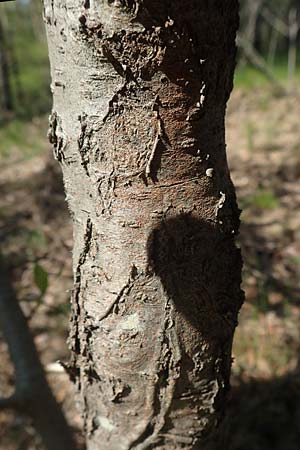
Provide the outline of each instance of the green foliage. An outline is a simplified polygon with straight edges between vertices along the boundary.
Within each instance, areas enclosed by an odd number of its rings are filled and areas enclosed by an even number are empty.
[[[266,76],[260,72],[255,68],[248,64],[243,65],[238,65],[235,72],[234,85],[241,88],[247,89],[251,89],[256,88],[262,86],[268,86],[270,83]],[[288,67],[287,56],[283,56],[277,58],[272,69],[275,78],[283,84],[287,84],[287,79],[288,73],[287,69]],[[300,81],[300,65],[297,66],[296,73],[296,80]]]
[[[33,40],[25,40],[18,43],[16,41],[16,46],[18,49],[18,57],[22,68],[20,72],[19,79],[20,86],[22,87],[22,102],[16,102],[16,110],[17,114],[23,117],[30,117],[50,111],[51,107],[50,88],[50,78],[47,51],[45,43],[37,42]],[[16,91],[16,80],[14,80],[13,86]]]
[[[42,266],[37,263],[34,266],[34,273],[33,271],[35,285],[36,285],[40,292],[40,295],[42,299],[47,290],[48,286],[48,274]]]
[[[246,196],[242,198],[240,198],[239,202],[240,206],[244,211],[245,214],[249,208],[249,214],[252,215],[253,213],[253,209],[264,210],[272,210],[280,207],[280,201],[278,197],[274,193],[271,189],[259,188],[251,195]]]
[[[58,304],[52,307],[49,311],[49,316],[55,316],[55,317],[59,316],[68,317],[70,313],[70,304],[71,303],[68,302],[64,303]]]
[[[32,1],[27,3],[12,3],[0,4],[0,13],[3,17],[2,24],[4,31],[7,53],[10,63],[10,79],[13,96],[14,113],[23,118],[29,118],[49,111],[51,107],[50,80],[49,65],[45,35],[42,23],[42,13],[40,4]]]
[[[0,161],[9,158],[16,160],[28,159],[41,154],[44,154],[48,146],[46,138],[47,122],[47,116],[41,116],[30,121],[19,118],[15,118],[14,120],[0,122]]]
[[[266,209],[270,210],[279,207],[279,201],[272,191],[266,190],[260,189],[262,190],[257,190],[254,194],[249,200],[250,205],[251,205],[259,209]]]
[[[27,230],[26,235],[26,243],[29,248],[33,254],[39,250],[41,249],[45,249],[47,244],[45,235],[42,230],[36,229],[34,230]]]
[[[247,145],[248,151],[252,152],[253,151],[255,146],[254,142],[254,138],[256,130],[256,128],[254,124],[250,122],[247,122],[246,127],[247,141]]]

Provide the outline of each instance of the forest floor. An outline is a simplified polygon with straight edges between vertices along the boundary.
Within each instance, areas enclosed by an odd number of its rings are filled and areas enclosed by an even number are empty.
[[[236,89],[230,100],[227,117],[227,136],[228,158],[240,205],[243,210],[241,230],[239,240],[245,261],[243,287],[246,294],[246,301],[241,311],[233,349],[232,385],[228,414],[224,424],[231,450],[299,450],[300,433],[300,191],[298,182],[300,175],[300,92],[289,95],[275,95],[268,87],[249,91]],[[57,361],[67,361],[69,356],[66,341],[70,291],[72,287],[71,262],[72,236],[71,224],[65,202],[59,168],[50,161],[51,150],[45,138],[48,119],[42,118],[28,125],[12,126],[0,129],[0,155],[1,167],[0,190],[0,230],[1,252],[14,268],[12,280],[22,307],[29,320],[34,339],[57,399],[62,405],[80,440],[80,419],[75,406],[68,378]],[[1,411],[0,416],[0,450],[37,450],[42,448],[30,420],[13,412]],[[5,343],[0,340],[0,395],[7,395],[13,388],[14,378]],[[23,134],[22,143],[15,138],[19,128]]]

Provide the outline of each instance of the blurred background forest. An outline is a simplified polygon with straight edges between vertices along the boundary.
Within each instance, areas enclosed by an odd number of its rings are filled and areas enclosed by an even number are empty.
[[[234,90],[228,106],[227,121],[227,145],[229,162],[242,213],[242,224],[239,240],[244,256],[244,287],[246,300],[241,312],[233,349],[232,386],[229,411],[224,426],[231,450],[300,450],[300,190],[299,186],[300,168],[300,0],[241,0],[241,26],[238,38],[239,51]],[[72,286],[71,262],[72,230],[64,197],[60,168],[53,159],[51,147],[46,138],[51,101],[49,67],[40,0],[24,0],[18,2],[0,3],[0,224],[1,257],[11,268],[10,282],[27,319],[50,383],[80,441],[80,421],[72,397],[72,387],[58,360],[67,361],[69,357],[66,341],[69,310],[69,292]],[[0,409],[0,450],[42,450],[42,444],[29,418],[15,412]],[[4,339],[0,343],[0,398],[13,391],[15,376]]]

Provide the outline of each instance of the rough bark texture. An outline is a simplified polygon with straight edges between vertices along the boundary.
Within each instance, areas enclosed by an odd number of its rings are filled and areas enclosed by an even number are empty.
[[[68,204],[74,221],[74,285],[70,339],[73,356],[69,371],[77,384],[89,450],[166,449],[202,449],[204,440],[221,418],[230,375],[232,338],[242,298],[240,287],[241,256],[234,243],[239,223],[239,214],[226,160],[224,129],[225,106],[231,90],[235,58],[235,36],[238,23],[238,2],[234,0],[119,0],[44,0],[44,13],[48,36],[54,103],[49,133],[56,157],[62,165]]]

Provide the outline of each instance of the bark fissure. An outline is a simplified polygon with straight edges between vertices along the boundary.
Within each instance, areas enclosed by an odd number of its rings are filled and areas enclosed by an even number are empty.
[[[165,314],[162,326],[162,332],[160,356],[158,362],[158,366],[156,372],[156,378],[153,391],[152,406],[152,414],[144,430],[138,438],[130,444],[130,449],[138,448],[140,450],[151,447],[159,441],[165,441],[159,434],[163,431],[169,410],[171,407],[174,395],[176,383],[180,376],[180,362],[181,356],[180,347],[174,326],[174,321],[172,311],[171,300],[167,299],[165,307]]]
[[[135,267],[133,264],[130,275],[126,284],[122,287],[120,291],[117,295],[115,299],[112,303],[107,309],[98,319],[99,323],[100,322],[105,319],[112,313],[116,312],[116,308],[118,307],[119,302],[123,301],[125,296],[129,294],[135,280],[135,273],[134,271]]]
[[[71,337],[71,346],[75,355],[81,355],[81,345],[82,341],[80,335],[80,325],[82,318],[82,302],[81,298],[82,294],[81,287],[82,274],[81,271],[87,257],[90,247],[92,236],[92,223],[89,217],[86,222],[86,227],[82,246],[82,250],[77,264],[74,283],[73,302],[73,310],[72,312],[73,324],[71,328],[72,332]]]
[[[165,131],[162,119],[160,115],[159,108],[160,106],[159,97],[158,95],[155,99],[153,106],[153,109],[155,117],[155,124],[156,130],[155,137],[151,152],[145,168],[145,174],[147,178],[151,178],[152,182],[158,181],[157,177],[157,173],[159,169],[163,151],[167,149],[171,150],[171,146]]]
[[[86,115],[85,114],[77,116],[80,123],[81,129],[80,134],[78,140],[78,146],[81,158],[81,162],[84,169],[88,177],[90,176],[88,168],[89,160],[90,144],[89,140],[91,135],[91,131],[90,129],[88,134],[87,129]]]
[[[57,159],[60,163],[65,162],[65,158],[64,151],[66,147],[66,140],[63,134],[61,119],[55,111],[53,111],[49,119],[49,125],[50,123],[48,134],[48,139],[51,144],[53,144],[54,154],[55,159]]]

